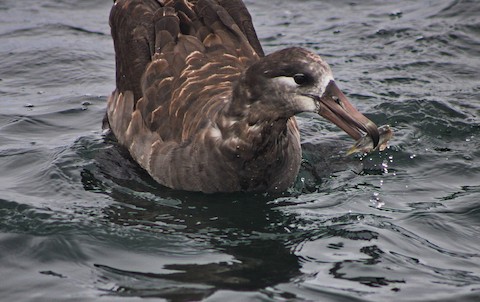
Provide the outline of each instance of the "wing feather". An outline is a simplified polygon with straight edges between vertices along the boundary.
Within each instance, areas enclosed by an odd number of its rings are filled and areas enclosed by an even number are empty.
[[[264,55],[253,26],[250,15],[241,0],[117,0],[110,14],[110,21],[116,56],[116,88],[109,100],[107,114],[110,127],[120,143],[128,148],[133,158],[159,182],[170,187],[206,191],[215,191],[221,189],[214,187],[224,182],[233,182],[227,186],[235,187],[235,177],[225,179],[226,174],[217,174],[203,166],[202,162],[216,162],[221,155],[214,145],[210,146],[221,133],[216,124],[218,114],[231,98],[233,84],[239,77],[244,69]],[[190,173],[209,177],[187,178]],[[199,179],[208,179],[213,181],[203,182]]]

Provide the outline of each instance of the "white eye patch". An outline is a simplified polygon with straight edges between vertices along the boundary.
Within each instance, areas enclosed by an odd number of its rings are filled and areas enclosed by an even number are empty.
[[[282,86],[287,86],[292,88],[296,88],[299,86],[295,81],[293,77],[285,76],[279,76],[272,79],[275,83],[277,83]]]
[[[320,80],[320,85],[321,93],[319,94],[323,94],[325,92],[326,88],[330,82],[330,81],[334,81],[334,78],[331,71],[329,69],[328,71]]]

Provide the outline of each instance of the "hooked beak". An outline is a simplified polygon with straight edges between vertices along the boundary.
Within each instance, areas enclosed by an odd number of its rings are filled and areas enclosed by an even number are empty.
[[[320,107],[318,113],[339,127],[355,140],[360,139],[363,135],[362,131],[367,133],[372,139],[374,147],[375,149],[379,142],[379,132],[377,126],[355,108],[341,91],[332,79],[327,86],[324,93],[321,97],[316,97],[316,100],[320,102]]]

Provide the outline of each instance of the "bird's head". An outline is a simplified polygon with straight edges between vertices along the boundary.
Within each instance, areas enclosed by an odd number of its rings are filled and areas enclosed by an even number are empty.
[[[324,117],[335,124],[356,140],[360,139],[365,131],[372,139],[375,147],[379,140],[379,133],[376,125],[356,109],[348,100],[335,83],[330,67],[320,56],[302,48],[288,48],[273,53],[262,58],[247,69],[242,80],[243,85],[248,91],[247,96],[251,101],[250,110],[256,111],[258,115],[267,114],[278,119],[287,118],[302,112],[314,112]]]

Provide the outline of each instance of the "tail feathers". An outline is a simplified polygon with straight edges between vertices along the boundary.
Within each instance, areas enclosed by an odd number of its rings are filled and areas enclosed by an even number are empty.
[[[242,0],[217,0],[220,5],[225,8],[228,13],[246,37],[251,45],[259,56],[264,56],[264,52],[256,34],[252,21],[251,16],[245,5]]]
[[[227,9],[214,0],[199,0],[195,8],[198,16],[201,20],[204,26],[208,28],[210,32],[203,40],[203,42],[207,48],[221,48],[225,52],[237,56],[251,56],[256,54],[256,51],[253,49],[245,35],[230,14]],[[233,4],[236,1],[232,1]]]

